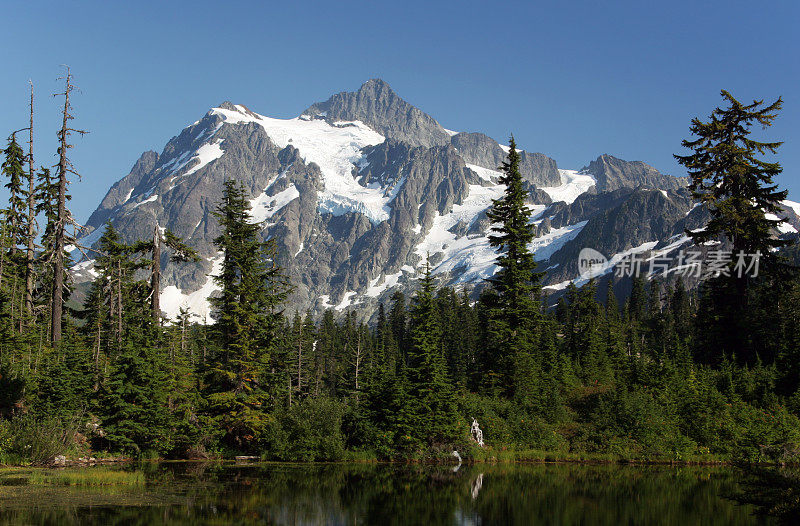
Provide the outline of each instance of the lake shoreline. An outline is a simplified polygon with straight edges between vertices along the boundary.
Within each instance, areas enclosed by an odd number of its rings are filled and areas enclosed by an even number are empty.
[[[85,468],[165,463],[176,464],[229,464],[242,466],[251,465],[345,465],[349,464],[382,465],[399,465],[452,466],[534,464],[571,465],[670,466],[682,467],[686,466],[705,467],[734,467],[743,465],[762,467],[800,467],[800,463],[758,462],[748,462],[720,459],[696,460],[662,460],[652,459],[568,458],[551,457],[543,458],[497,458],[492,457],[480,459],[466,459],[460,462],[431,459],[380,460],[376,459],[349,459],[321,461],[249,460],[238,460],[234,458],[178,459],[149,458],[145,459],[128,458],[68,459],[63,463],[31,464],[0,464],[0,470],[27,468],[48,469]]]

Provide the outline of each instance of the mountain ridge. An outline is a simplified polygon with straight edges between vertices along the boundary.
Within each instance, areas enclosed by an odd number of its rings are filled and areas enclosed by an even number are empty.
[[[289,309],[320,311],[331,307],[343,310],[357,304],[367,317],[395,291],[412,291],[424,259],[429,253],[439,282],[478,290],[494,271],[494,252],[488,244],[486,210],[503,191],[497,170],[508,149],[480,132],[448,132],[435,119],[400,98],[385,82],[373,78],[354,92],[341,92],[310,106],[294,119],[276,119],[257,114],[245,106],[225,101],[168,141],[161,153],[144,152],[127,175],[113,185],[89,220],[82,245],[96,243],[104,222],[111,221],[127,242],[147,238],[155,225],[170,229],[198,249],[203,262],[179,266],[164,261],[162,303],[168,317],[184,301],[202,318],[212,314],[201,292],[207,291],[217,255],[212,241],[218,232],[211,215],[224,180],[235,177],[250,194],[254,218],[263,223],[262,236],[278,241],[279,260],[296,286],[289,300]],[[564,170],[544,154],[521,151],[521,170],[528,190],[538,236],[533,245],[544,268],[552,267],[544,284],[557,285],[570,278],[574,266],[566,259],[577,243],[591,242],[602,251],[630,249],[649,235],[665,236],[679,215],[692,212],[684,180],[660,173],[644,162],[628,162],[604,153],[581,170]],[[616,235],[594,240],[588,231],[606,232],[596,223],[613,209],[626,206],[631,220]],[[668,221],[651,216],[659,206],[668,211]]]

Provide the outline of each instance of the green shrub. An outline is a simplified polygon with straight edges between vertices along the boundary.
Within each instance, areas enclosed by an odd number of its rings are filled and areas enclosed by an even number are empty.
[[[7,463],[17,463],[26,462],[34,464],[45,464],[51,461],[55,456],[65,454],[73,444],[81,417],[76,415],[69,419],[39,417],[29,414],[15,416],[12,420],[0,422],[0,462]]]
[[[263,454],[265,458],[275,460],[300,461],[340,461],[344,455],[344,437],[341,430],[344,405],[340,402],[325,398],[303,400],[290,408],[274,415],[276,420],[271,420],[262,433]]]

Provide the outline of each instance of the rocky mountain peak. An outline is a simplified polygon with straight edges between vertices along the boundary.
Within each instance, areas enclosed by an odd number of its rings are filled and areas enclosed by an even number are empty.
[[[677,189],[686,185],[686,179],[660,173],[657,169],[641,161],[627,161],[608,154],[603,154],[581,170],[595,177],[597,181],[597,190],[602,191],[611,191],[620,188],[632,188],[640,186],[659,189]]]
[[[127,243],[149,238],[155,225],[169,229],[196,249],[205,261],[183,265],[172,265],[164,256],[161,306],[171,318],[186,306],[202,320],[212,315],[207,298],[217,289],[212,277],[221,260],[213,242],[220,230],[212,215],[226,180],[234,177],[249,191],[253,220],[261,225],[262,238],[276,240],[279,260],[295,287],[287,308],[303,311],[333,308],[340,312],[357,305],[362,316],[373,314],[379,302],[389,300],[395,291],[413,292],[428,254],[438,283],[478,291],[495,270],[496,251],[487,243],[491,225],[485,212],[504,191],[497,168],[507,158],[508,148],[483,134],[446,131],[437,121],[401,98],[381,79],[371,79],[354,92],[342,92],[309,107],[299,118],[281,119],[262,116],[241,105],[225,101],[171,139],[160,153],[144,152],[126,177],[115,183],[88,222],[82,246],[96,244],[105,222],[111,222]],[[550,291],[559,291],[575,279],[577,253],[586,246],[618,259],[627,252],[681,246],[692,204],[684,180],[667,175],[640,161],[630,162],[604,153],[581,171],[561,169],[545,154],[522,152],[520,162],[537,236],[530,246],[548,274],[544,281]],[[90,279],[89,262],[82,262],[75,279]]]
[[[340,92],[330,97],[327,101],[314,104],[305,110],[303,114],[311,117],[322,118],[331,123],[342,121],[360,121],[385,137],[392,137],[415,146],[419,145],[428,147],[450,143],[450,136],[435,119],[407,102],[396,94],[386,82],[380,79],[372,79],[364,83],[356,92]]]

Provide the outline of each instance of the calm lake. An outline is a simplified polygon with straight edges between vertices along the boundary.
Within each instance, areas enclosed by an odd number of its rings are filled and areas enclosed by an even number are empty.
[[[476,524],[630,524],[725,525],[764,524],[764,519],[753,514],[753,507],[739,505],[728,498],[739,490],[736,469],[725,467],[683,467],[553,464],[463,465],[456,470],[455,466],[425,466],[350,464],[270,464],[196,463],[146,463],[123,469],[142,472],[144,483],[107,486],[67,486],[30,484],[15,476],[0,477],[0,524],[373,524]]]

